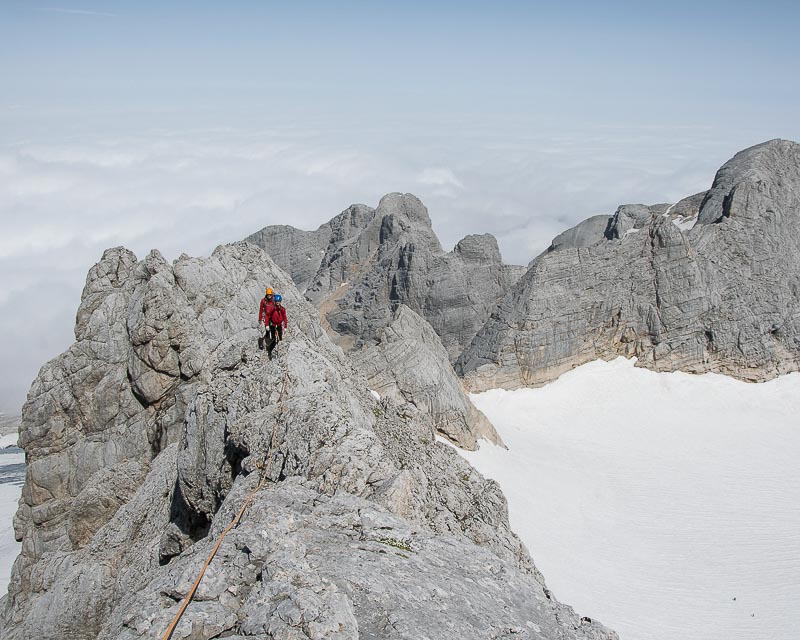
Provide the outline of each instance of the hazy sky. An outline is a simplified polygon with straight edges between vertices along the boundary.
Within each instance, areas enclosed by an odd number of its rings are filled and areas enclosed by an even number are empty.
[[[340,2],[68,2],[3,1],[0,15],[0,411],[17,412],[39,366],[69,345],[84,275],[106,247],[124,244],[141,256],[155,246],[171,259],[182,253],[208,254],[216,244],[237,240],[269,223],[287,223],[312,229],[355,201],[374,205],[386,191],[413,191],[428,205],[435,229],[448,249],[465,233],[491,231],[509,262],[526,263],[561,230],[593,214],[611,213],[619,202],[669,202],[709,187],[716,169],[737,150],[773,137],[800,139],[798,5],[788,2]]]

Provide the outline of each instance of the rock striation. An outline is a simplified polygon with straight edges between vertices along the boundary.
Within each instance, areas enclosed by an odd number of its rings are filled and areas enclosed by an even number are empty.
[[[470,401],[448,360],[447,353],[430,325],[405,305],[401,305],[395,313],[391,323],[377,332],[377,344],[350,353],[354,364],[366,376],[369,386],[381,396],[387,396],[399,403],[407,402],[431,416],[436,430],[458,446],[470,450],[477,450],[477,442],[481,437],[501,446],[501,439],[489,421]]]
[[[460,356],[455,366],[471,389],[543,384],[575,366],[598,358],[637,357],[639,365],[657,370],[716,371],[755,382],[800,369],[800,144],[776,139],[740,152],[719,170],[710,190],[672,205],[623,205],[609,218],[601,236],[600,221],[594,218],[559,236],[550,248],[532,262],[529,269]]]
[[[90,271],[77,315],[74,346],[41,369],[23,410],[20,438],[29,465],[14,527],[23,549],[15,563],[8,595],[0,601],[0,635],[4,640],[160,638],[211,548],[268,466],[270,482],[258,491],[238,527],[227,536],[173,637],[207,640],[220,638],[275,640],[464,638],[607,639],[617,635],[554,600],[520,540],[509,530],[506,504],[497,484],[480,476],[451,447],[435,440],[432,415],[397,397],[374,398],[363,375],[325,333],[315,310],[264,252],[250,243],[219,247],[209,258],[182,257],[170,264],[154,251],[141,261],[124,248],[110,249]],[[256,348],[256,311],[265,283],[280,289],[292,311],[292,324],[272,361]],[[420,321],[402,310],[393,324]]]
[[[267,227],[246,239],[266,250],[275,261],[290,274],[298,287],[319,310],[326,328],[336,343],[348,350],[375,342],[379,330],[391,322],[394,312],[402,303],[429,322],[441,339],[451,360],[455,359],[484,323],[492,310],[523,272],[523,268],[504,265],[495,238],[488,234],[466,236],[449,252],[444,252],[432,228],[427,209],[414,195],[393,193],[383,197],[375,210],[362,205],[353,205],[315,231],[302,231],[286,226]]]

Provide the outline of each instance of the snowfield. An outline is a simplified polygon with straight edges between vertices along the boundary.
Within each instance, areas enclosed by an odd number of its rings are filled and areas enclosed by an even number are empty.
[[[19,449],[0,448],[0,598],[6,594],[12,566],[21,548],[21,543],[17,543],[14,538],[13,519],[21,493],[25,473],[24,468],[24,453]],[[16,434],[13,434],[13,443],[16,443]]]
[[[749,384],[715,374],[658,373],[634,367],[634,362],[620,358],[611,362],[596,361],[578,368],[541,389],[495,390],[470,396],[498,430],[509,450],[482,441],[479,452],[460,451],[481,473],[498,481],[508,499],[511,525],[523,539],[557,599],[619,631],[622,640],[797,640],[800,636],[800,374],[791,374],[764,384]]]

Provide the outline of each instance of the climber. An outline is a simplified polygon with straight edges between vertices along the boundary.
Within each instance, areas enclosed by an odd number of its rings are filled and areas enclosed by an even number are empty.
[[[264,349],[267,339],[269,336],[269,320],[275,307],[273,292],[273,288],[266,288],[264,299],[263,297],[260,303],[259,314],[259,327],[263,322],[265,335],[259,337],[258,342],[259,349]]]
[[[274,294],[274,305],[268,322],[269,328],[269,338],[268,355],[272,360],[272,352],[277,344],[283,339],[283,333],[287,326],[287,317],[286,310],[282,305],[282,296],[279,294]]]

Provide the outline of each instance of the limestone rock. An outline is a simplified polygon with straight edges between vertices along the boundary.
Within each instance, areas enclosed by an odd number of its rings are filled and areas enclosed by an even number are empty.
[[[626,234],[640,230],[648,224],[654,212],[648,206],[640,204],[629,204],[627,205],[621,205],[609,221],[608,226],[605,233],[605,237],[609,239],[618,239],[623,238]]]
[[[502,562],[484,547],[466,544],[457,537],[434,536],[430,530],[396,516],[369,501],[345,493],[322,497],[308,482],[294,477],[261,493],[251,509],[251,518],[228,535],[195,600],[176,629],[176,637],[243,637],[272,638],[284,640],[382,638],[396,640],[471,638],[541,638],[606,640],[617,636],[596,623],[582,622],[568,607],[558,604],[536,578]],[[128,613],[115,618],[101,632],[98,638],[154,638],[166,627],[213,541],[205,540],[161,570],[143,590],[127,594],[119,607]],[[239,501],[255,479],[251,476],[234,489]],[[174,601],[171,607],[163,607],[167,599]]]
[[[667,217],[682,230],[687,231],[691,229],[697,221],[700,208],[708,192],[703,192],[690,196],[668,207],[663,214]]]
[[[572,248],[587,247],[597,243],[604,239],[609,222],[608,216],[601,215],[591,217],[568,230],[563,232],[554,238],[548,251],[554,251]]]
[[[352,353],[353,360],[357,368],[364,374],[371,389],[400,403],[409,402],[432,417],[435,428],[448,439],[466,449],[477,449],[477,439],[484,438],[499,445],[501,441],[493,426],[468,398],[448,359],[447,353],[431,326],[405,305],[401,305],[397,310],[391,323],[378,331],[377,344]]]
[[[573,611],[554,600],[520,540],[509,530],[506,503],[496,483],[482,477],[449,447],[435,440],[433,418],[401,397],[378,400],[369,392],[366,379],[323,330],[315,310],[264,252],[250,243],[219,247],[206,259],[183,256],[170,265],[155,251],[139,262],[125,249],[109,250],[90,272],[78,316],[75,345],[42,368],[23,409],[20,438],[30,462],[14,529],[23,543],[7,595],[0,603],[0,636],[4,639],[160,638],[212,545],[265,473],[268,481],[219,550],[174,638],[248,637],[292,639],[506,637],[593,639],[617,637],[598,624],[584,625]],[[291,324],[272,361],[257,349],[257,308],[266,284],[283,292]]]
[[[340,246],[349,244],[358,237],[365,227],[375,217],[375,210],[356,203],[313,232],[303,231],[287,225],[279,225],[267,227],[250,236],[245,240],[267,250],[273,260],[291,276],[296,286],[301,292],[305,291],[316,275],[328,251],[336,251]]]
[[[769,213],[775,214],[779,211],[790,213],[795,213],[799,196],[797,191],[800,168],[798,164],[798,143],[785,140],[773,140],[749,148],[737,154],[718,171],[711,188],[706,194],[700,207],[698,223],[711,224],[734,215],[757,219]]]
[[[354,205],[314,232],[305,232],[283,226],[267,227],[247,239],[266,250],[280,266],[289,272],[297,285],[319,310],[327,329],[336,342],[346,350],[375,342],[379,330],[390,322],[399,305],[404,304],[429,322],[441,339],[451,360],[455,359],[485,321],[494,307],[522,274],[522,268],[503,265],[495,238],[489,234],[464,237],[450,253],[444,251],[432,229],[427,209],[414,195],[394,193],[383,197],[376,209]]]
[[[455,364],[471,389],[533,385],[545,382],[576,366],[593,359],[637,356],[639,365],[659,370],[715,371],[758,382],[800,368],[800,144],[776,139],[741,152],[719,170],[710,191],[687,198],[673,206],[621,206],[609,220],[605,240],[585,246],[567,247],[539,255],[513,292],[508,295]]]

